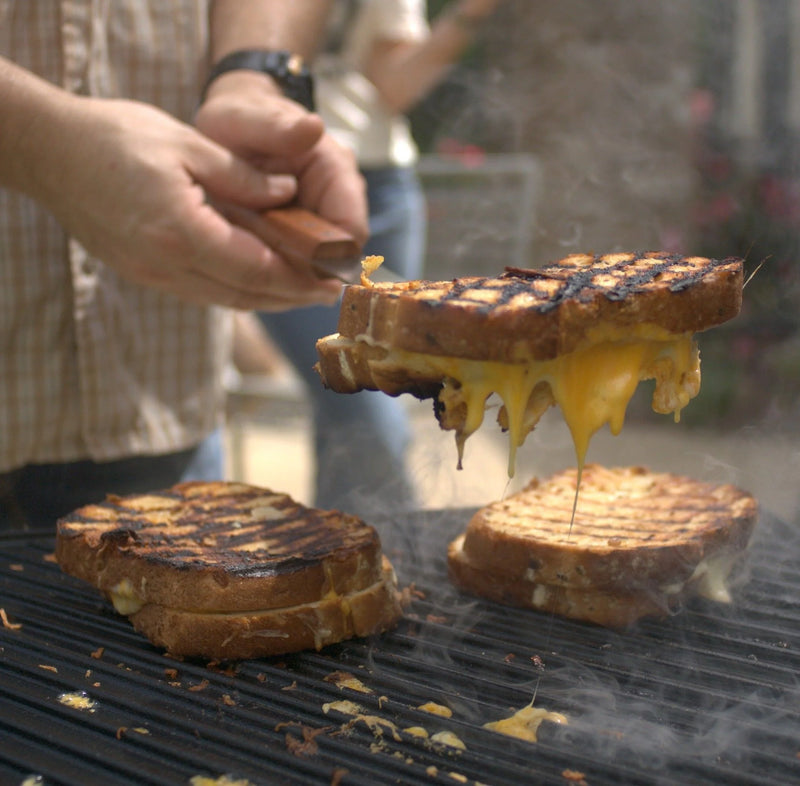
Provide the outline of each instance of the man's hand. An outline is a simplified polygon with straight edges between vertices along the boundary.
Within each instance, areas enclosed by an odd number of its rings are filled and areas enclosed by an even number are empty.
[[[294,174],[267,174],[184,123],[151,106],[139,102],[76,97],[66,93],[0,57],[0,103],[5,111],[0,129],[0,184],[23,192],[43,203],[89,252],[128,279],[197,303],[275,310],[336,300],[341,286],[336,281],[321,281],[307,271],[295,269],[250,233],[229,223],[212,205],[223,201],[260,211],[293,200],[298,187]],[[308,140],[294,140],[300,151],[315,144],[321,129],[315,128]]]
[[[211,204],[219,200],[258,210],[282,204],[294,197],[297,183],[292,176],[265,174],[213,141],[155,108],[137,102],[78,99],[84,103],[80,117],[70,122],[57,146],[60,151],[57,181],[63,184],[63,192],[50,192],[44,200],[69,232],[84,244],[89,252],[130,280],[161,289],[193,302],[275,310],[322,302],[334,302],[339,292],[339,284],[320,281],[310,273],[292,268],[286,261],[246,231],[229,223]]]
[[[346,230],[361,244],[368,235],[368,213],[363,180],[357,170],[354,155],[325,133],[321,119],[294,102],[277,93],[275,85],[269,77],[255,72],[231,71],[213,82],[195,120],[197,127],[207,136],[266,172],[289,174],[297,179],[297,204],[307,208]]]

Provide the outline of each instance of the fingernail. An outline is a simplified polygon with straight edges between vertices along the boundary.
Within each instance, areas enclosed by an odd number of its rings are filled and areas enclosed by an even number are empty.
[[[297,190],[297,182],[295,177],[291,175],[270,175],[268,178],[268,186],[271,196],[277,199],[286,200],[291,199],[295,194]]]

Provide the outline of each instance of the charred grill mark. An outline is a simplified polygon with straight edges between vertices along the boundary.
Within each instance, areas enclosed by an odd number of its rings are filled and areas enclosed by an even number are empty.
[[[565,264],[537,269],[507,268],[497,280],[487,277],[458,280],[441,292],[441,298],[425,302],[432,310],[454,303],[462,303],[486,313],[509,303],[519,294],[534,295],[539,302],[533,302],[527,307],[543,313],[551,312],[567,300],[589,301],[600,295],[611,301],[621,301],[644,290],[655,281],[666,277],[669,291],[676,293],[690,289],[707,276],[710,270],[732,264],[735,260],[729,258],[718,260],[699,258],[686,258],[678,254],[648,254],[595,255],[582,258],[582,263],[573,265]],[[551,286],[535,286],[537,282],[552,282]],[[495,296],[487,298],[488,291]]]
[[[103,533],[100,538],[101,542],[113,544],[120,546],[124,546],[128,544],[139,542],[139,536],[135,529],[128,527],[111,529]]]
[[[358,519],[344,514],[305,508],[286,495],[268,495],[243,492],[229,497],[193,495],[176,496],[163,507],[152,505],[140,508],[117,497],[61,519],[61,532],[79,532],[85,528],[101,530],[100,540],[127,549],[152,564],[165,564],[180,570],[223,568],[228,574],[246,577],[268,576],[292,572],[317,563],[334,553],[345,554],[379,542],[374,529]]]

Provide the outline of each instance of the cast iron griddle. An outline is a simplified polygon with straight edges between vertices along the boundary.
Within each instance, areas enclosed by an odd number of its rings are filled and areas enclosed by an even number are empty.
[[[768,515],[761,518],[751,553],[752,576],[731,608],[697,600],[670,620],[644,622],[625,634],[468,598],[448,585],[444,556],[446,543],[465,526],[469,511],[423,512],[381,528],[384,544],[403,585],[415,583],[414,602],[396,632],[371,640],[351,641],[319,652],[231,665],[173,661],[154,648],[88,586],[62,573],[51,559],[52,535],[0,536],[0,606],[15,629],[0,627],[0,784],[18,784],[30,774],[44,784],[186,784],[197,775],[246,779],[253,784],[563,784],[800,784],[800,532]],[[536,745],[498,735],[482,726],[526,705],[538,683],[536,705],[568,716],[569,725],[543,724]],[[455,734],[467,748],[461,751],[402,731],[413,726]],[[63,705],[59,696],[80,691],[96,703],[93,712]],[[366,720],[322,707],[341,699],[358,703]],[[438,717],[416,708],[430,701],[452,708],[452,718]],[[345,687],[339,671],[355,676],[370,693]]]

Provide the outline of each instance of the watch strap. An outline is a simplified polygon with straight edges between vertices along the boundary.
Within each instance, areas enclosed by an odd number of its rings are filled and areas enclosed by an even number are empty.
[[[309,70],[300,56],[284,50],[244,49],[229,53],[212,66],[202,92],[203,100],[209,87],[213,81],[225,73],[236,70],[249,70],[267,74],[277,82],[285,96],[301,104],[311,111],[315,110],[313,79]]]

